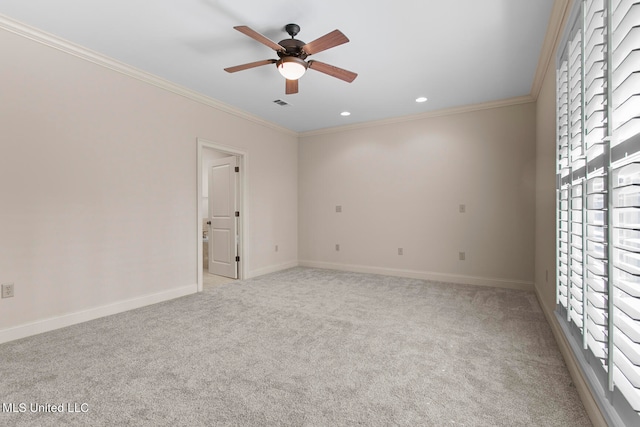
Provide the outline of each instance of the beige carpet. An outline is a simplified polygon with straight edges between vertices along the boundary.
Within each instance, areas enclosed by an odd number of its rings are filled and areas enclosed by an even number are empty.
[[[3,403],[26,404],[25,413],[0,413],[0,425],[33,426],[89,425],[192,426],[389,426],[586,426],[590,424],[536,298],[533,293],[304,268],[296,268],[250,280],[233,282],[209,288],[206,292],[1,345],[0,350],[0,389]],[[29,412],[30,404],[85,404],[86,413]]]

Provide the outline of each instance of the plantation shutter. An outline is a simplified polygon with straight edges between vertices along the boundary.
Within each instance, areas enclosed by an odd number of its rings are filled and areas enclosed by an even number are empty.
[[[613,320],[613,362],[614,366],[613,381],[635,411],[640,411],[640,160],[636,155],[640,146],[640,1],[614,0],[612,4],[612,88],[612,140],[611,144],[614,161],[622,158],[613,171],[613,299],[614,303]],[[636,160],[628,162],[624,160],[628,156]]]
[[[606,99],[606,20],[604,0],[590,0],[585,3],[585,59],[584,63],[585,123],[585,143],[588,164],[586,246],[587,255],[585,279],[586,283],[586,329],[583,340],[587,346],[600,361],[605,370],[607,369],[608,345],[608,306],[607,259],[608,252],[607,239],[607,170],[605,166],[605,139],[607,130],[606,121],[607,104]]]
[[[626,425],[640,425],[640,0],[583,0],[576,2],[556,58],[557,182],[557,262],[556,293],[557,313],[565,334],[570,340],[583,370],[590,373],[588,377],[598,401]]]
[[[616,0],[612,1],[613,9],[612,20],[613,34],[612,38],[613,100],[613,146],[623,143],[638,135],[640,131],[640,86],[639,80],[640,48],[640,2],[636,0]]]
[[[557,72],[557,115],[558,173],[559,180],[558,187],[558,237],[559,241],[557,261],[557,303],[561,304],[568,312],[569,302],[568,296],[569,288],[569,196],[570,189],[569,144],[569,86],[568,61],[566,54]]]
[[[572,321],[581,331],[583,327],[584,304],[583,281],[584,274],[583,209],[584,199],[583,195],[586,161],[583,140],[583,109],[582,48],[583,50],[581,24],[579,21],[573,30],[573,36],[569,42],[568,56],[569,60],[569,135],[571,172],[570,195],[571,199],[569,249],[570,253],[569,264],[570,268],[569,277],[569,309],[567,315],[567,320]]]

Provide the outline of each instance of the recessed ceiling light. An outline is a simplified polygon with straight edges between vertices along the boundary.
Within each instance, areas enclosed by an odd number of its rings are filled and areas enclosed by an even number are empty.
[[[342,116],[347,116],[351,115],[351,113],[347,111],[344,111],[339,114]]]
[[[427,101],[429,99],[426,97],[419,97],[414,100],[418,103],[422,103]]]

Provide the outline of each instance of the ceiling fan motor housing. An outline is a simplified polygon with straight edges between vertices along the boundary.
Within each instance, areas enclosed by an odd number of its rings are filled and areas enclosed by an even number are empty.
[[[299,40],[295,39],[286,39],[279,42],[278,44],[282,46],[286,51],[278,51],[277,55],[281,58],[290,56],[297,57],[304,60],[308,55],[303,51],[302,47],[305,46],[305,43]]]

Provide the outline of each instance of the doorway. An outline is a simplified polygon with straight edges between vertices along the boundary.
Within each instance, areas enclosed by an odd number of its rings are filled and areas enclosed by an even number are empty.
[[[246,277],[245,239],[247,234],[245,225],[247,216],[245,198],[247,153],[236,148],[197,138],[197,238],[198,243],[197,258],[198,291],[202,291],[209,286],[213,286]],[[223,181],[228,191],[220,191],[220,186],[211,188],[211,170],[218,178],[221,172],[220,163],[229,163],[233,166],[227,168],[230,172]],[[215,271],[209,271],[210,263],[205,261],[206,257],[214,256],[211,250],[215,251],[216,258],[227,264],[225,269],[214,268]],[[233,226],[221,231],[220,206],[225,206],[223,210],[231,212],[223,215],[231,218],[222,218],[225,225],[232,221]],[[210,200],[214,198],[220,198],[223,193],[226,200]],[[219,236],[226,236],[223,242]],[[226,196],[232,196],[228,201]],[[211,191],[216,187],[218,191]],[[214,247],[214,238],[217,245]]]

